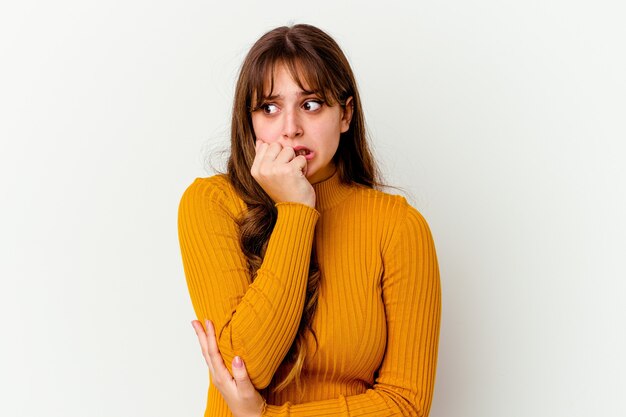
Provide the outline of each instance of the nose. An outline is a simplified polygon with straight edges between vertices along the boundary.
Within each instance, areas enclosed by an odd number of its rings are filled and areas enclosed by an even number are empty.
[[[291,139],[302,136],[303,132],[302,124],[297,110],[291,109],[283,112],[283,128],[282,134],[283,138],[287,139]]]

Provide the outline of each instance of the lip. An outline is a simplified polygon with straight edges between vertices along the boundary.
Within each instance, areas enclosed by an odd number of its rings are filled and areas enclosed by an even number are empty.
[[[315,155],[314,151],[313,151],[308,148],[304,146],[295,146],[297,147],[293,147],[294,151],[296,152],[302,149],[309,151],[310,152],[306,155],[304,155],[306,160],[311,160],[314,156]]]

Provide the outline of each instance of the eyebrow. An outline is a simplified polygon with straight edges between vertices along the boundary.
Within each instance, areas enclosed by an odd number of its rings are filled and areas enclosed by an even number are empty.
[[[318,91],[311,91],[305,90],[297,93],[297,96],[300,97],[305,96],[314,95],[318,94]],[[272,100],[281,99],[284,97],[283,96],[279,94],[280,95],[275,95],[267,96],[262,99],[266,100]]]

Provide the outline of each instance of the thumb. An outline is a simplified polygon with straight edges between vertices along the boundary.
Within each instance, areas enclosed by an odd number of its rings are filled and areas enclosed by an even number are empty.
[[[239,356],[235,356],[232,363],[232,369],[233,377],[236,383],[239,392],[242,393],[251,390],[256,391],[256,389],[252,383],[247,372],[245,365],[242,360]]]

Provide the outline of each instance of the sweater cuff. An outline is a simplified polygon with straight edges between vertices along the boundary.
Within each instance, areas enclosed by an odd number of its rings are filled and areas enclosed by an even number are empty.
[[[261,417],[283,417],[288,414],[288,405],[279,406],[267,404],[266,405],[261,415]]]
[[[289,202],[282,202],[275,204],[277,211],[277,218],[267,249],[264,260],[270,262],[265,267],[275,271],[279,270],[281,265],[275,265],[274,263],[284,264],[286,260],[284,256],[290,253],[297,259],[304,260],[308,263],[316,224],[321,214],[316,209],[301,203]]]

